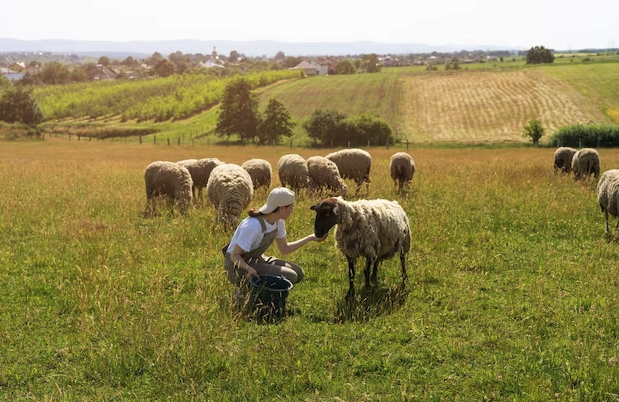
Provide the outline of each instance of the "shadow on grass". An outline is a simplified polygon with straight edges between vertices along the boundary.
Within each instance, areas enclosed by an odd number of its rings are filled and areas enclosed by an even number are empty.
[[[349,321],[358,322],[362,322],[382,315],[391,314],[405,304],[409,294],[409,291],[406,285],[393,286],[388,288],[375,286],[368,289],[364,287],[357,292],[354,297],[348,299],[345,293],[342,297],[336,304],[335,317],[333,318],[335,323],[343,323]]]

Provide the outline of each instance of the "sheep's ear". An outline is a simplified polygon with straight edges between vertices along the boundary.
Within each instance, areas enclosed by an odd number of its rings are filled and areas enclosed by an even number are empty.
[[[339,205],[335,205],[335,206],[332,211],[333,212],[335,216],[339,218],[340,216],[339,209]]]
[[[311,205],[310,210],[314,210],[315,211],[317,207],[318,204],[312,206]]]

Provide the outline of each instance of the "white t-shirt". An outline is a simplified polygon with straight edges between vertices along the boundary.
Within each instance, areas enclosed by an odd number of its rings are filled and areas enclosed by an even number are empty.
[[[226,252],[231,253],[237,243],[241,249],[247,252],[257,248],[260,244],[265,233],[270,233],[275,230],[277,230],[276,238],[284,238],[286,234],[285,222],[282,218],[272,225],[264,219],[266,230],[263,234],[261,222],[257,218],[250,217],[246,218],[240,223],[235,232],[228,248]]]

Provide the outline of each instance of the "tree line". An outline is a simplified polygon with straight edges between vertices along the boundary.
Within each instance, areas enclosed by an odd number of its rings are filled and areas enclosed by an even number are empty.
[[[228,141],[233,136],[237,136],[241,142],[249,141],[259,144],[280,144],[284,138],[292,137],[295,125],[289,111],[281,101],[275,98],[270,99],[264,111],[260,111],[260,102],[247,80],[241,77],[234,80],[226,86],[220,107],[215,133],[220,138],[225,137]],[[351,143],[365,144],[371,142],[375,144],[389,144],[394,142],[394,136],[391,127],[383,120],[377,116],[367,114],[348,116],[336,110],[330,109],[316,109],[309,118],[302,123],[302,127],[316,143],[325,146],[345,146]]]

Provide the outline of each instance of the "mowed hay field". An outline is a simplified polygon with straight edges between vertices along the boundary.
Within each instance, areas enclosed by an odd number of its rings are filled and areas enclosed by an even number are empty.
[[[538,118],[550,133],[562,126],[573,124],[585,124],[590,121],[601,122],[605,121],[605,116],[582,95],[566,83],[540,70],[492,71],[477,70],[450,74],[416,75],[404,80],[404,91],[402,109],[404,124],[403,130],[413,142],[453,141],[476,142],[509,141],[513,142],[526,141],[521,137],[522,129],[530,119]]]
[[[288,316],[279,324],[263,324],[239,313],[232,303],[233,288],[222,273],[221,248],[233,234],[215,222],[215,209],[206,202],[184,217],[164,211],[156,218],[144,218],[144,169],[151,161],[213,156],[235,164],[256,156],[269,160],[274,167],[281,155],[294,152],[306,157],[332,151],[312,149],[161,146],[99,142],[41,141],[4,143],[0,146],[0,340],[0,400],[173,400],[182,401],[297,400],[301,401],[534,400],[614,400],[619,393],[618,244],[605,240],[603,215],[596,203],[595,180],[582,183],[553,172],[553,149],[408,149],[418,165],[411,189],[397,195],[388,173],[389,157],[399,149],[369,149],[374,159],[370,192],[360,197],[397,199],[411,218],[412,248],[407,258],[409,282],[402,288],[397,258],[380,265],[377,287],[369,292],[363,285],[360,265],[357,271],[357,298],[347,303],[348,276],[346,259],[334,249],[333,234],[323,243],[313,243],[287,257],[305,267],[307,278],[292,289],[287,302]],[[300,194],[287,227],[290,241],[312,232],[315,198]],[[601,149],[602,171],[619,166],[619,150]],[[267,192],[260,192],[251,204],[260,206]]]

